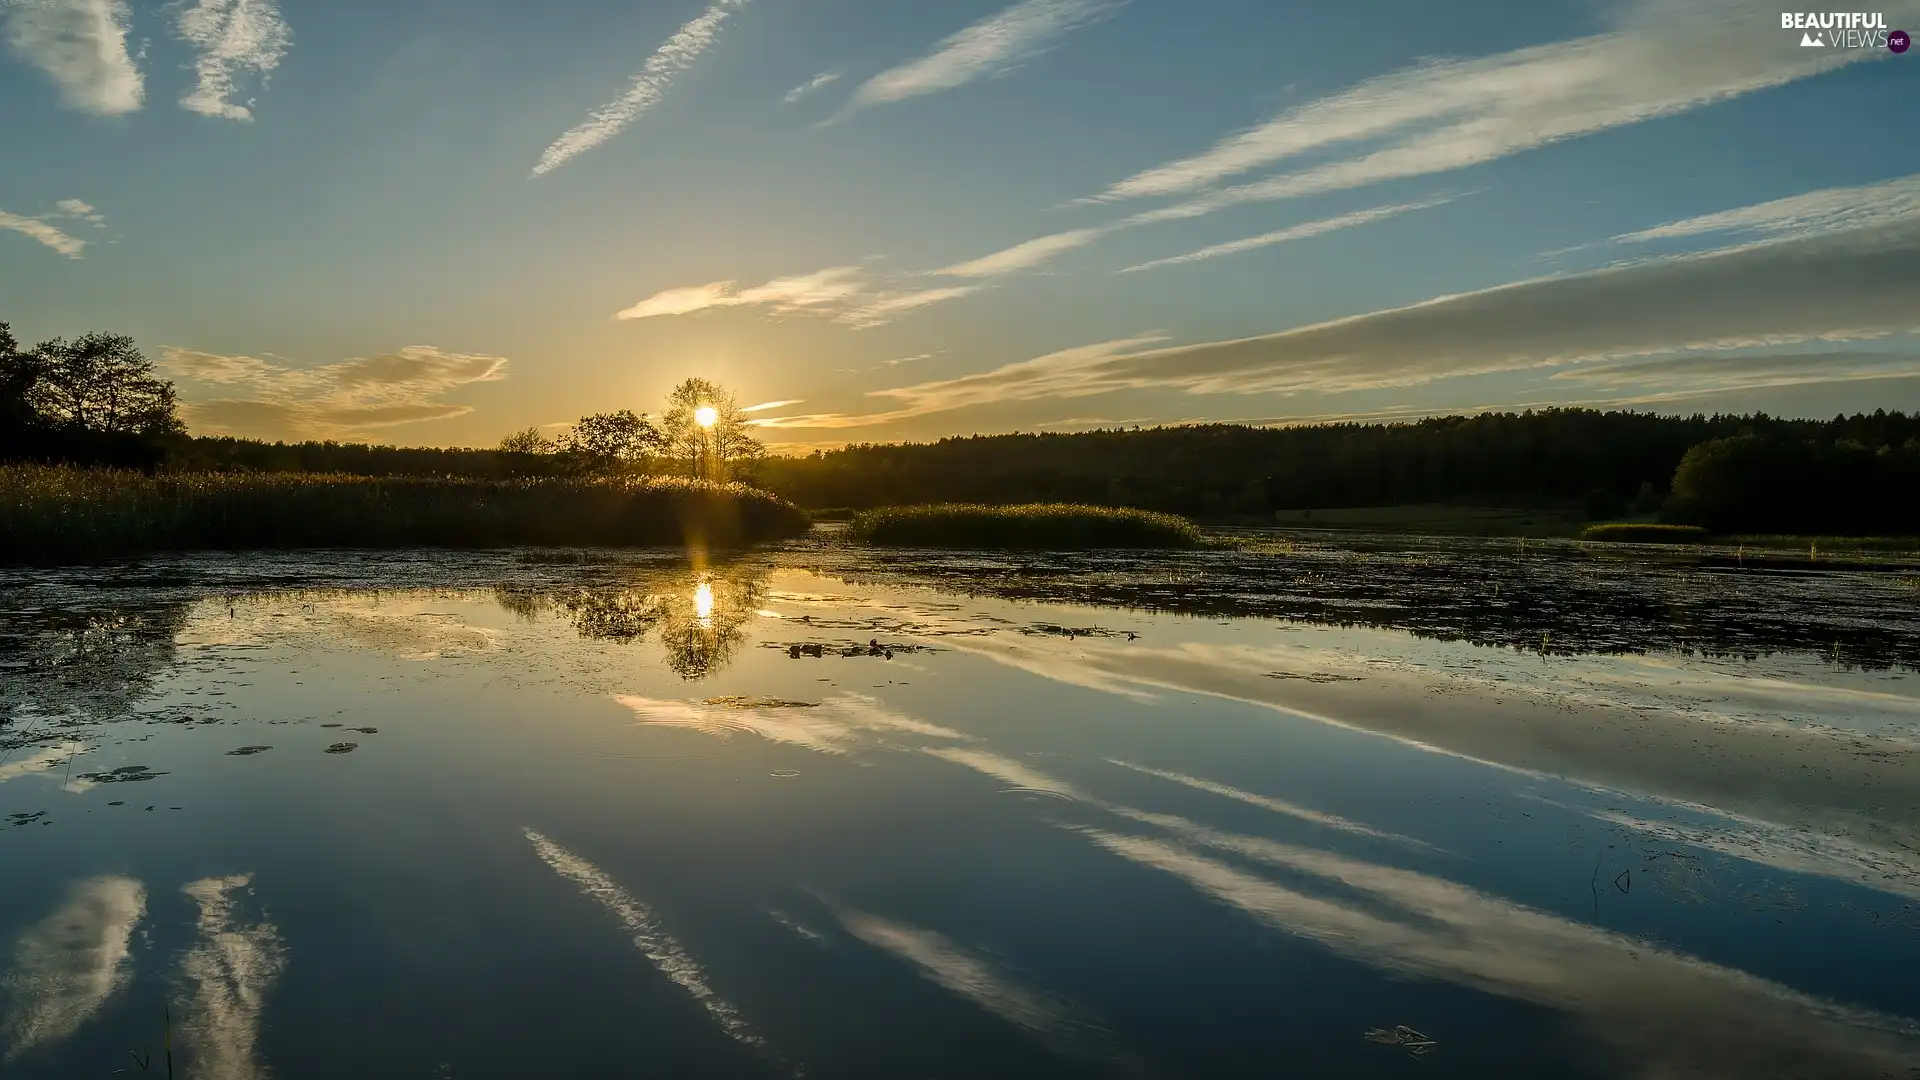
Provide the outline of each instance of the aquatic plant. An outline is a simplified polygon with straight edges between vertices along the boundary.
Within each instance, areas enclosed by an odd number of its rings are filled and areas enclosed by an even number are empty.
[[[1587,527],[1579,534],[1582,540],[1635,543],[1696,543],[1706,540],[1710,535],[1707,529],[1698,526],[1650,523],[1607,523]]]
[[[850,527],[852,538],[863,543],[885,546],[997,549],[1073,550],[1107,548],[1193,548],[1203,543],[1200,532],[1189,520],[1168,514],[1125,508],[1067,504],[1031,504],[1000,506],[950,503],[882,508],[857,514]]]
[[[0,466],[0,564],[72,562],[166,550],[332,547],[364,548],[637,545],[729,546],[798,535],[810,527],[805,515],[781,498],[744,485],[655,477],[480,479],[441,477],[374,477],[293,473],[163,474],[38,466]]]

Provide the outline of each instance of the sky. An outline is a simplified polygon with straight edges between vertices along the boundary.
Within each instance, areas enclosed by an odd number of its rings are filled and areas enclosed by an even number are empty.
[[[195,433],[487,446],[509,432],[618,408],[655,412],[673,384],[696,374],[732,387],[770,444],[788,451],[959,434],[1225,421],[1278,424],[1562,405],[1821,416],[1920,404],[1920,50],[1893,52],[1898,30],[1920,32],[1920,0],[1880,0],[1863,27],[1784,28],[1779,6],[1748,0],[939,0],[0,0],[0,315],[24,342],[99,330],[131,334],[177,385]]]

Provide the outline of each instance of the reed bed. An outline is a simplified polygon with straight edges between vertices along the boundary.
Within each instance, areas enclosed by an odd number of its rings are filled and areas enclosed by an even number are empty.
[[[804,513],[777,496],[744,485],[707,483],[675,478],[592,478],[487,479],[360,476],[292,473],[160,473],[31,466],[0,466],[0,563],[69,563],[163,551],[208,549],[371,548],[445,547],[454,548],[680,545],[724,547],[799,535],[810,525]]]
[[[1000,506],[950,503],[891,507],[862,512],[855,516],[849,530],[855,541],[880,546],[986,549],[1056,550],[1190,548],[1203,545],[1201,532],[1188,520],[1173,515],[1133,509],[1071,504],[1029,504]]]

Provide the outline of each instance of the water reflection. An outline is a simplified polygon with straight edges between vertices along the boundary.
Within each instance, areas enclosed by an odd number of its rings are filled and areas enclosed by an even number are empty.
[[[68,607],[43,607],[16,593],[0,595],[0,731],[12,722],[36,716],[43,724],[119,717],[152,693],[154,679],[176,660],[176,637],[187,621],[192,604],[188,601],[116,603],[110,597]]]
[[[914,967],[924,978],[1031,1034],[1052,1052],[1066,1058],[1110,1062],[1130,1074],[1145,1072],[1113,1044],[1104,1025],[1083,1008],[1061,997],[1023,983],[986,956],[968,950],[936,932],[828,902],[836,918],[848,933]]]
[[[766,1041],[752,1029],[736,1007],[718,995],[709,982],[703,969],[682,944],[662,929],[655,915],[598,867],[532,829],[522,829],[538,856],[547,866],[613,915],[648,962],[698,1003],[729,1038],[760,1054],[768,1053]]]
[[[131,937],[146,910],[146,891],[140,882],[124,876],[103,876],[74,884],[65,903],[22,933],[15,943],[8,972],[0,983],[5,996],[6,1061],[12,1061],[33,1049],[57,1043],[73,1034],[128,982],[128,960]]]
[[[763,607],[770,568],[762,563],[718,563],[702,569],[654,569],[640,571],[617,583],[567,587],[513,584],[496,586],[493,595],[502,608],[529,622],[557,611],[582,637],[621,642],[639,642],[654,635],[669,668],[687,681],[702,679],[727,667],[744,641],[744,630]]]
[[[1518,905],[1433,876],[1260,839],[1217,832],[1174,817],[1134,813],[1135,820],[1169,829],[1188,844],[1094,828],[1081,830],[1092,842],[1121,858],[1180,879],[1202,893],[1272,927],[1389,970],[1436,978],[1562,1010],[1580,1022],[1583,1034],[1635,1076],[1751,1079],[1886,1077],[1912,1065],[1919,1029],[1912,1022],[1815,998],[1749,974]],[[1306,876],[1320,885],[1354,890],[1387,907],[1380,911],[1301,891],[1187,847],[1195,843]]]
[[[267,994],[286,966],[286,953],[278,930],[267,920],[244,921],[236,909],[250,894],[251,874],[195,880],[181,889],[198,906],[197,941],[180,962],[188,1000],[181,1024],[182,1044],[194,1071],[190,1075],[211,1080],[253,1080],[266,1074],[257,1051]]]

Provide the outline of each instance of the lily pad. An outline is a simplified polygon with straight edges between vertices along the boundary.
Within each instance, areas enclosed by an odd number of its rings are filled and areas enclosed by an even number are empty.
[[[337,742],[327,747],[325,752],[331,754],[343,754],[351,752],[357,748],[358,744],[353,742]]]

